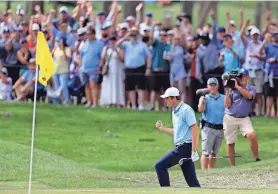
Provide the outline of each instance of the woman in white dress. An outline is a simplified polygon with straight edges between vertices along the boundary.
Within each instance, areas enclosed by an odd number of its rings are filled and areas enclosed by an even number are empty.
[[[109,40],[109,45],[105,46],[103,50],[99,69],[104,73],[103,77],[103,81],[101,87],[100,103],[102,106],[115,107],[121,107],[125,105],[125,95],[124,82],[124,73],[123,54],[122,50],[118,47],[116,47],[116,42],[117,40],[115,36],[111,36]],[[107,68],[105,68],[105,67],[108,63],[108,70],[106,74],[102,71]]]

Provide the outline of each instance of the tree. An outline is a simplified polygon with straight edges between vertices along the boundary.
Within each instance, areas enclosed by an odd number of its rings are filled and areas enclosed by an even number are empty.
[[[216,1],[201,1],[200,3],[199,16],[198,27],[202,27],[206,24],[207,20],[207,18],[209,14],[209,13],[212,9],[216,14],[217,16],[217,6],[218,2]]]
[[[104,1],[103,4],[103,12],[104,10],[105,14],[108,14],[110,11],[111,6],[112,2],[113,1]]]
[[[255,23],[256,27],[260,29],[261,23],[262,8],[262,3],[257,1],[255,7]]]
[[[26,9],[25,18],[27,19],[31,17],[31,15],[37,14],[36,13],[35,9],[34,9],[36,5],[39,5],[41,9],[41,12],[44,13],[44,1],[30,1],[26,2]]]
[[[130,15],[136,17],[136,11],[135,9],[138,4],[142,2],[143,1],[125,1],[125,17],[126,17]],[[144,12],[142,8],[141,15],[142,13],[141,18],[143,18],[143,12]]]
[[[6,10],[11,9],[11,1],[10,0],[6,2]]]
[[[191,15],[191,18],[193,14],[194,2],[195,1],[190,1],[186,0],[181,2],[182,4],[181,9],[182,7],[182,12],[186,13],[187,14]],[[192,23],[194,22],[192,21],[191,21]]]

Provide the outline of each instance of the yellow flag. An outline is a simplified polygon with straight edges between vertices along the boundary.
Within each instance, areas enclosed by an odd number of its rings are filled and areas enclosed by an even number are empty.
[[[39,80],[38,80],[42,85],[46,86],[48,81],[54,73],[54,63],[47,43],[43,33],[42,32],[38,32],[37,40],[36,55],[36,64],[40,67],[39,76]]]

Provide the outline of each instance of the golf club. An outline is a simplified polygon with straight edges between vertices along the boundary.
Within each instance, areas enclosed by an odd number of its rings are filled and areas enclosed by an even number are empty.
[[[205,158],[218,159],[230,158],[243,157],[240,155],[234,155],[232,156],[223,156],[211,157],[207,157]],[[179,165],[181,166],[182,165],[184,161],[191,160],[191,158],[181,158],[179,161]]]

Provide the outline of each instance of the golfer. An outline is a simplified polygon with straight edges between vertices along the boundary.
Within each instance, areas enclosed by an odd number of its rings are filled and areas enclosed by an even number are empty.
[[[161,187],[169,187],[170,183],[168,169],[177,164],[178,164],[180,159],[184,158],[188,158],[188,160],[184,161],[181,167],[185,180],[189,187],[200,187],[199,183],[196,176],[194,162],[198,160],[199,158],[197,151],[198,144],[199,132],[198,126],[196,122],[195,113],[191,107],[180,100],[180,93],[177,88],[171,87],[166,90],[164,95],[160,97],[166,100],[167,106],[172,108],[172,118],[173,128],[168,128],[164,127],[162,121],[156,121],[156,128],[161,131],[165,132],[174,136],[174,142],[175,148],[169,152],[164,156],[156,162],[155,167],[159,182]]]
[[[223,120],[225,108],[224,103],[225,96],[218,92],[219,84],[217,78],[209,78],[207,82],[207,87],[210,93],[200,98],[198,107],[198,111],[202,113],[202,119],[201,123],[202,129],[202,148],[201,165],[202,169],[213,168],[215,164],[216,158],[215,158],[221,146],[221,144],[224,138],[223,125]]]
[[[256,96],[256,90],[255,86],[246,85],[249,79],[249,74],[248,70],[244,69],[240,69],[239,73],[243,77],[239,80],[239,84],[235,79],[235,88],[232,89],[227,87],[225,82],[224,84],[225,88],[225,115],[223,120],[224,132],[224,136],[226,140],[227,146],[227,152],[229,156],[235,155],[235,144],[237,135],[238,128],[243,136],[249,140],[251,149],[253,153],[253,157],[256,162],[260,160],[258,153],[258,143],[256,135],[249,115],[252,111],[252,103]],[[229,158],[230,164],[231,166],[235,166],[235,158]]]

